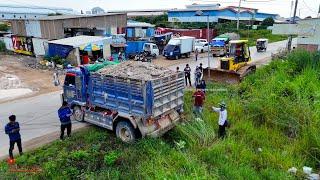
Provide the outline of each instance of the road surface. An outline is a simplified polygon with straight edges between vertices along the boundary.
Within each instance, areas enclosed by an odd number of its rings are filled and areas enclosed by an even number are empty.
[[[0,156],[2,158],[8,154],[8,142],[9,144],[8,136],[4,132],[4,127],[8,120],[8,115],[15,114],[17,117],[17,121],[20,123],[23,146],[28,146],[28,142],[32,142],[32,144],[37,144],[38,147],[42,143],[48,143],[58,138],[58,134],[60,126],[57,114],[57,110],[61,104],[60,99],[60,91],[29,98],[17,100],[5,103],[0,104],[0,124],[2,128],[0,131]],[[268,58],[270,58],[272,52],[274,53],[278,51],[279,48],[285,48],[286,44],[286,41],[280,41],[282,42],[271,43],[268,47],[267,52],[257,53],[255,48],[250,48],[253,61],[260,61],[263,63],[267,63]],[[207,58],[200,58],[197,62],[191,59],[184,61],[177,65],[170,66],[169,68],[175,70],[178,65],[182,71],[187,63],[191,66],[191,67],[194,72],[195,67],[201,63],[203,63],[203,67],[207,67]],[[73,122],[73,129],[81,128],[87,126],[87,123]],[[211,67],[218,67],[218,58],[211,58]],[[46,135],[49,136],[50,133],[50,137],[46,137],[46,140],[40,138]],[[194,75],[192,74],[192,80]],[[15,152],[18,150],[15,148]]]
[[[61,106],[60,97],[60,91],[55,92],[34,97],[28,98],[0,104],[0,123],[1,127],[0,134],[0,158],[8,154],[8,147],[9,139],[4,130],[5,125],[8,123],[8,118],[11,114],[15,114],[20,125],[21,131],[20,129],[22,140],[26,146],[27,142],[35,138],[59,131],[60,127],[60,123],[57,114],[57,109]],[[85,126],[85,123],[73,122],[73,129]],[[17,147],[15,147],[15,152],[17,151]],[[59,136],[53,137],[58,138]]]
[[[287,40],[283,41],[281,41],[269,44],[266,52],[259,52],[259,54],[256,50],[256,47],[250,47],[250,54],[251,52],[252,61],[257,63],[258,67],[260,65],[265,65],[269,63],[271,59],[271,54],[277,52],[281,49],[286,48],[287,44]],[[179,68],[182,72],[186,65],[188,63],[192,70],[191,76],[191,80],[193,84],[194,82],[194,72],[196,68],[196,66],[199,66],[201,62],[202,63],[204,68],[208,67],[208,60],[207,55],[206,57],[200,58],[196,62],[195,59],[189,59],[177,65],[170,66],[169,68],[172,70],[176,70],[176,67],[180,67]],[[216,68],[219,67],[219,58],[217,57],[212,57],[211,55],[210,60],[210,67]],[[296,44],[296,39],[294,39],[292,44]]]

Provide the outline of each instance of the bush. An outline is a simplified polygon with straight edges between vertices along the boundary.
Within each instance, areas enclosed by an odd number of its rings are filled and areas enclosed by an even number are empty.
[[[0,52],[6,52],[7,50],[4,42],[2,41],[0,41]]]

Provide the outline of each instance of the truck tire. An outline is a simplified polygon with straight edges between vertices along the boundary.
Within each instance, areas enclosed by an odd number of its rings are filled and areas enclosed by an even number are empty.
[[[116,136],[122,140],[123,142],[128,143],[134,142],[136,139],[136,135],[135,130],[131,124],[129,122],[125,121],[120,121],[116,126]]]
[[[179,58],[179,56],[177,54],[175,57],[175,60],[178,60]]]
[[[73,114],[74,120],[81,122],[85,121],[84,120],[84,112],[82,111],[80,106],[75,106],[73,109]]]

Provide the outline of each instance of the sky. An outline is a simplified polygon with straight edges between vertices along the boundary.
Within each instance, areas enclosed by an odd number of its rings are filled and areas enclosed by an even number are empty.
[[[92,8],[97,6],[102,8],[107,11],[110,10],[121,10],[144,9],[162,9],[183,8],[187,5],[194,3],[203,3],[207,4],[214,3],[218,3],[222,6],[238,6],[239,0],[173,0],[31,0],[0,0],[0,3],[11,4],[30,5],[41,6],[45,6],[64,7],[71,8],[79,12],[83,10],[84,12]],[[246,0],[242,2],[242,6],[254,8],[259,9],[259,12],[273,13],[281,15],[283,17],[290,17],[291,6],[292,0]],[[309,16],[316,17],[319,9],[320,0],[299,0],[297,15],[303,17]]]

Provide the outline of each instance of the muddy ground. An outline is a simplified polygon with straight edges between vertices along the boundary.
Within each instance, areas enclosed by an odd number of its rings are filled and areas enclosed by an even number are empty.
[[[43,70],[34,68],[34,64],[36,63],[36,59],[31,57],[18,55],[0,55],[0,79],[6,76],[13,76],[14,78],[18,78],[19,83],[15,81],[15,83],[18,83],[17,87],[12,87],[12,83],[9,85],[4,85],[5,87],[2,86],[1,89],[24,88],[32,90],[32,93],[27,94],[22,97],[36,96],[42,94],[61,90],[61,88],[53,86],[53,75],[52,77],[53,72],[48,70]],[[0,99],[0,103],[10,100],[21,98],[21,97],[16,97],[8,99]],[[2,79],[2,83],[4,82]]]

